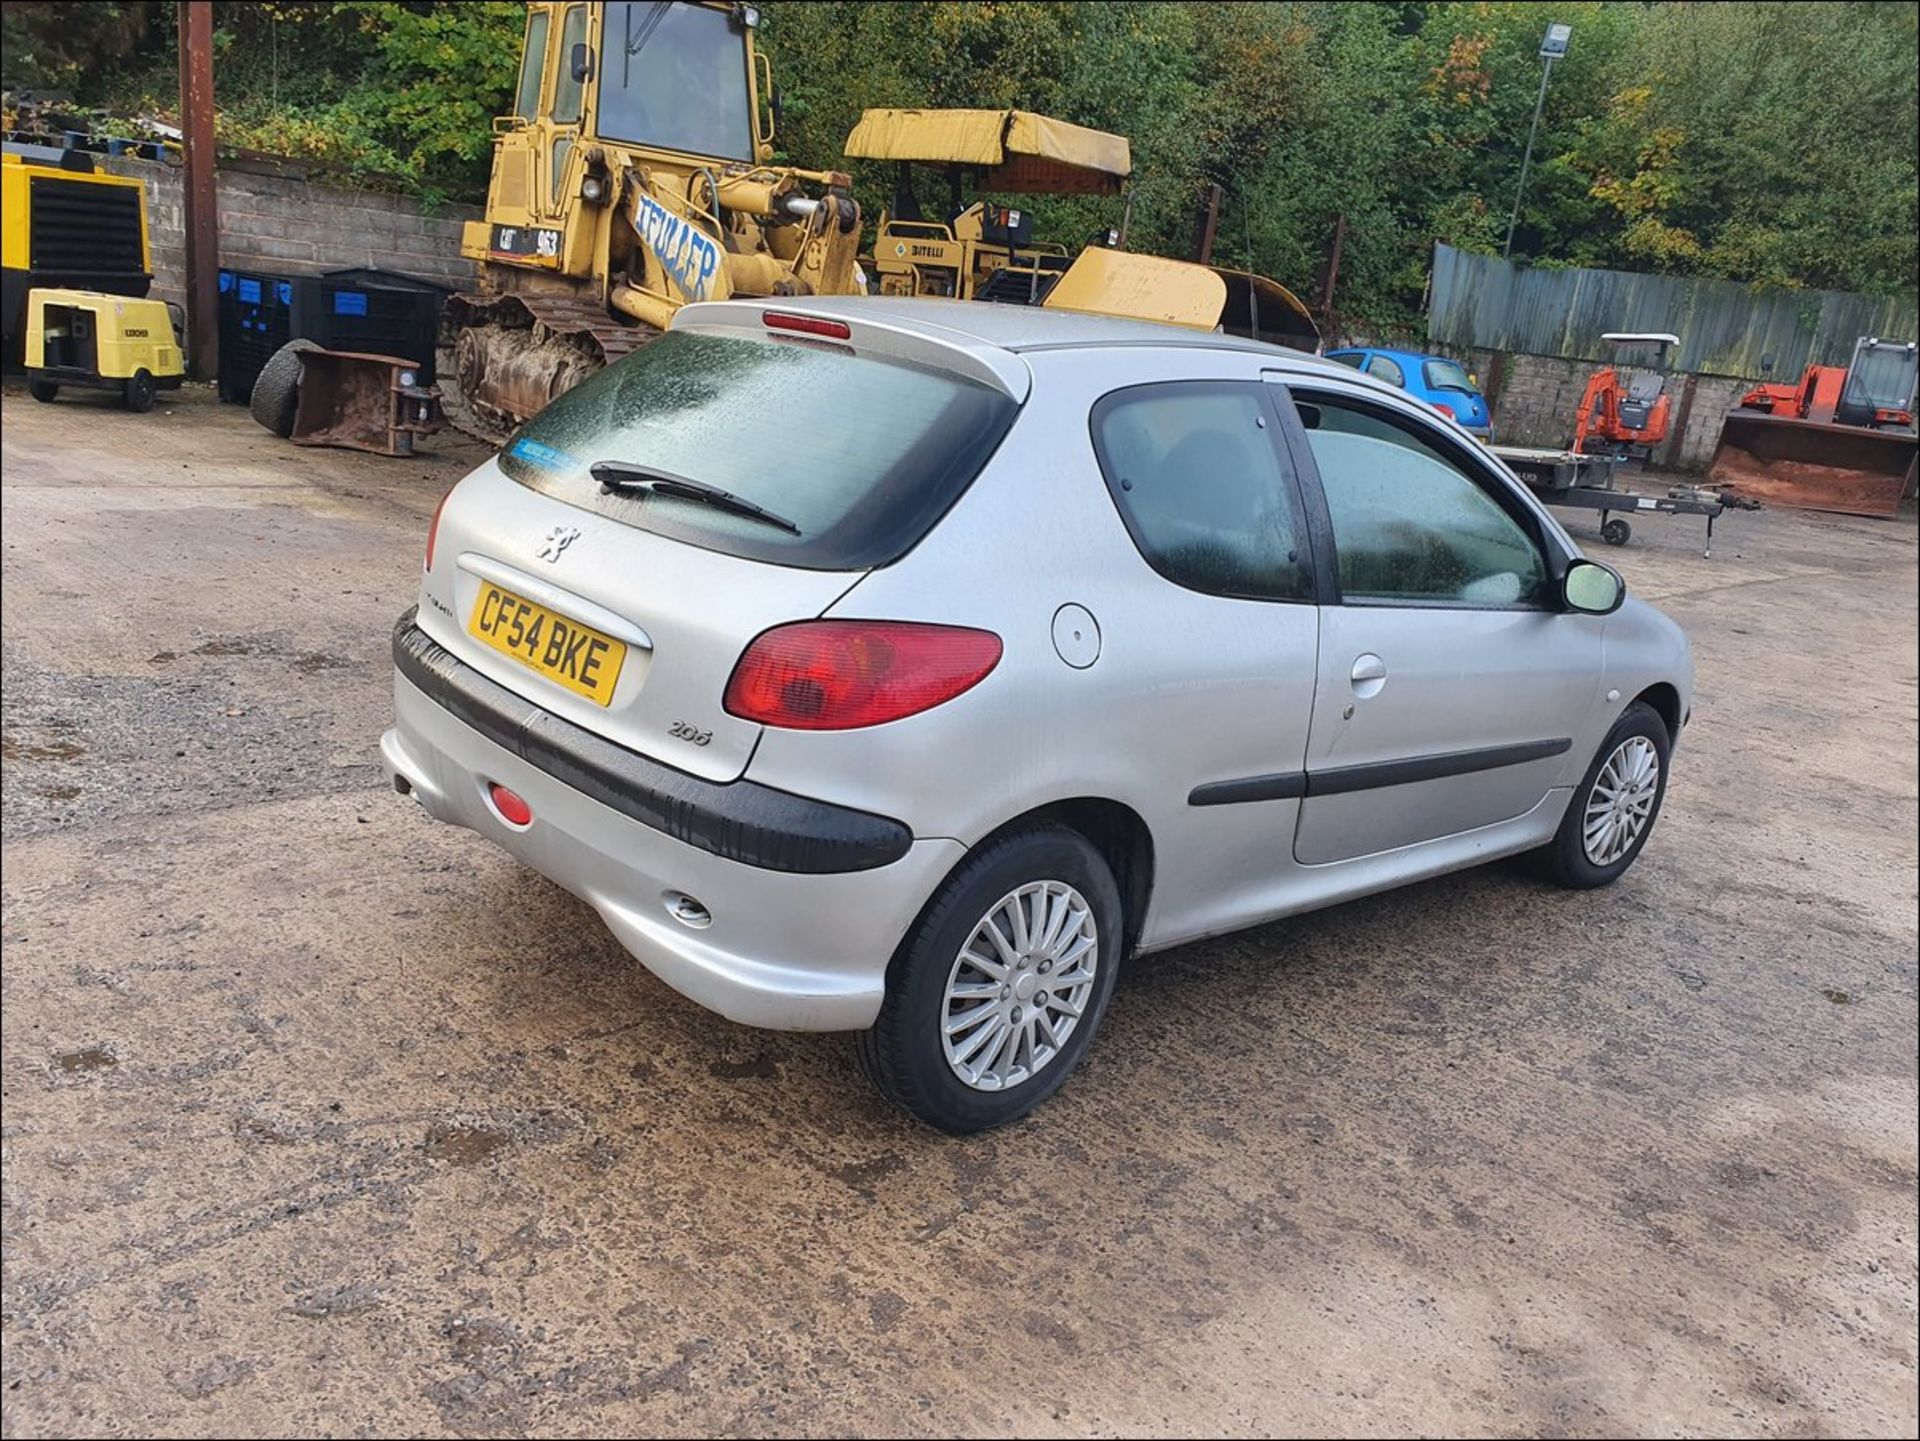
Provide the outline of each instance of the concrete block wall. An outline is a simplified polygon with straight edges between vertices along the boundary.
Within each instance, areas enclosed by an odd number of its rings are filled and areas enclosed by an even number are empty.
[[[372,191],[343,189],[292,178],[223,167],[217,174],[220,263],[226,267],[308,275],[342,267],[368,266],[397,271],[454,288],[471,287],[474,267],[458,253],[462,223],[482,214],[476,206],[446,205],[430,214],[412,199]],[[138,177],[146,181],[155,296],[184,304],[184,227],[182,171],[172,166],[123,157],[99,161],[113,173]]]
[[[1499,442],[1526,446],[1557,447],[1570,443],[1577,410],[1594,365],[1590,362],[1535,355],[1477,350],[1458,356],[1477,376],[1488,393]],[[1757,381],[1743,378],[1675,373],[1666,379],[1674,427],[1667,442],[1653,458],[1658,467],[1679,470],[1705,470],[1716,445],[1724,416]]]

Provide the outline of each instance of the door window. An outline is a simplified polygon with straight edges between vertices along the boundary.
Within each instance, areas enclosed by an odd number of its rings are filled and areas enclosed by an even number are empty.
[[[1313,593],[1294,481],[1274,440],[1277,422],[1261,384],[1197,382],[1140,386],[1109,395],[1096,405],[1091,419],[1095,448],[1116,505],[1144,559],[1162,576],[1188,589],[1217,595],[1268,600],[1309,600]]]
[[[585,5],[574,5],[567,10],[563,25],[557,65],[555,97],[552,107],[552,119],[557,124],[576,124],[581,120],[583,82],[573,76],[573,48],[586,42],[587,14]]]
[[[1432,444],[1416,428],[1357,405],[1296,392],[1294,398],[1304,425],[1330,515],[1342,601],[1528,608],[1546,603],[1548,574],[1539,548],[1527,530],[1486,488],[1451,459],[1436,436]]]
[[[1377,355],[1368,360],[1367,370],[1369,374],[1399,388],[1405,388],[1405,379],[1403,370],[1396,362],[1385,356]]]
[[[532,14],[529,20],[516,95],[514,115],[524,120],[532,120],[537,113],[545,58],[549,19],[547,12],[537,11]]]
[[[556,137],[553,143],[551,154],[551,188],[553,205],[557,208],[560,204],[566,169],[566,163],[572,147],[572,140],[569,135],[563,134]]]

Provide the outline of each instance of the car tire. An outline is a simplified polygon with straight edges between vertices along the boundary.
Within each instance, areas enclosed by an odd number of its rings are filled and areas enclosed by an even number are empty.
[[[157,388],[153,376],[146,369],[137,369],[123,384],[123,402],[129,410],[138,413],[149,412],[153,406]]]
[[[880,1093],[931,1126],[956,1135],[983,1131],[1016,1120],[1057,1090],[1087,1050],[1112,993],[1124,942],[1124,917],[1118,887],[1105,859],[1082,835],[1061,827],[1039,826],[1006,834],[971,853],[935,894],[896,951],[888,971],[886,997],[874,1026],[857,1038],[860,1067]],[[1009,902],[1025,917],[1039,910],[1059,919],[1055,937],[1020,931]],[[1011,978],[998,996],[979,997],[979,989],[996,981],[962,951],[995,952],[989,964]],[[1091,976],[1067,992],[1046,991],[1046,974],[1078,976],[1089,953]],[[1073,1007],[1080,1013],[1055,1046],[1042,1038],[1065,1024]],[[982,928],[992,924],[1012,950],[996,951]],[[987,1016],[949,1039],[949,1027],[977,1013]],[[960,1073],[967,1060],[952,1058],[974,1045],[972,1081]],[[950,992],[956,987],[973,992],[957,1000]]]
[[[299,386],[302,367],[297,353],[320,348],[314,341],[297,338],[280,347],[267,361],[255,379],[249,403],[252,416],[262,426],[283,439],[290,437],[295,423],[299,400]]]
[[[1614,882],[1632,865],[1655,828],[1664,800],[1672,742],[1663,717],[1643,702],[1634,702],[1622,714],[1603,741],[1571,799],[1554,840],[1536,854],[1544,878],[1569,889],[1592,889]],[[1626,798],[1625,808],[1609,805],[1608,791]],[[1608,815],[1619,815],[1621,829],[1607,829]]]
[[[52,403],[56,398],[60,389],[59,385],[53,382],[44,380],[32,380],[29,385],[29,392],[36,401],[43,403]]]

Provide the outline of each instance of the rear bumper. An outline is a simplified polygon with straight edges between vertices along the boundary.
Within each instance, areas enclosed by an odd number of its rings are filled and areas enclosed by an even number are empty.
[[[381,738],[382,764],[395,788],[411,795],[434,817],[479,833],[590,904],[623,946],[662,980],[698,1003],[741,1023],[776,1029],[847,1030],[871,1026],[883,999],[887,963],[924,902],[965,851],[953,840],[907,838],[892,859],[860,869],[775,869],[718,853],[692,805],[665,817],[682,835],[627,812],[576,783],[581,776],[530,744],[509,745],[419,686],[402,665],[395,682],[396,725]],[[525,799],[534,817],[525,828],[511,825],[495,810],[487,792],[495,782]],[[784,852],[768,831],[755,842],[790,858],[812,853],[806,835],[789,837]],[[678,897],[690,897],[706,910],[704,923],[692,925],[675,909]],[[492,685],[442,650],[439,671]],[[512,705],[565,725],[513,697]],[[410,625],[396,633],[396,656]],[[728,793],[747,783],[708,788]],[[523,721],[523,735],[543,729]],[[696,785],[709,784],[657,767]],[[634,762],[652,763],[612,747]]]

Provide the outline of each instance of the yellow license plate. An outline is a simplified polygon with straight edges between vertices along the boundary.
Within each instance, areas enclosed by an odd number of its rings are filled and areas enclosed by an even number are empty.
[[[604,706],[609,705],[625,658],[626,644],[491,583],[483,583],[469,623],[469,631],[487,644],[563,686]]]

